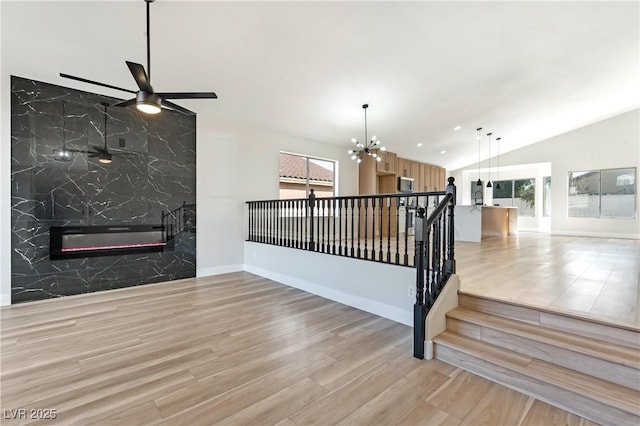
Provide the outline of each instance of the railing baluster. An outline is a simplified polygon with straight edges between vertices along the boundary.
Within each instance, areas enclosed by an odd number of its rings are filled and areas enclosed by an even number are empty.
[[[262,222],[264,217],[262,213],[262,206],[263,202],[261,201],[257,203],[257,212],[258,216],[257,225],[257,241],[259,242],[263,242],[262,239]]]
[[[387,263],[391,263],[391,221],[392,223],[391,217],[391,213],[392,197],[388,197],[387,200],[387,215],[389,219],[388,218],[387,227],[387,255],[386,259]]]
[[[359,197],[357,200],[358,214],[359,221],[358,219],[357,240],[357,258],[361,258],[361,234],[360,230],[362,221],[361,206],[361,200]]]
[[[309,236],[310,222],[309,224],[310,219],[309,215],[310,211],[309,207],[305,203],[305,206],[301,206],[301,212],[303,216],[302,226],[303,228],[303,248],[308,250],[310,237]]]
[[[327,232],[326,227],[326,219],[325,221],[326,215],[326,199],[321,199],[322,205],[322,214],[323,215],[319,216],[321,221],[322,221],[322,252],[326,254],[326,241],[325,237]]]
[[[331,218],[330,225],[332,222],[333,226],[332,239],[332,248],[331,252],[332,254],[336,254],[336,221],[335,223],[336,215],[336,201],[335,199],[331,199],[331,203],[330,214]]]
[[[277,226],[277,225],[274,212],[275,212],[275,206],[276,202],[272,201],[270,204],[270,208],[271,228],[271,244],[276,244]]]
[[[295,222],[296,220],[295,229],[295,239],[296,248],[304,249],[304,240],[305,236],[304,232],[304,228],[306,213],[303,208],[305,201],[299,200],[295,202]]]
[[[342,256],[343,254],[342,241],[342,215],[343,217],[342,210],[342,199],[338,199],[337,202],[337,206],[338,212],[337,210],[338,228],[338,239],[339,237],[338,246],[338,255]]]
[[[368,198],[364,198],[364,258],[366,259],[368,256]]]
[[[409,230],[410,216],[409,201],[409,197],[406,197],[405,208],[405,220],[404,247],[404,265],[407,266],[408,264],[408,238]]]
[[[309,222],[310,230],[309,228],[310,233],[309,244],[308,250],[315,251],[314,228],[314,219],[315,199],[314,190],[311,188],[309,198],[309,214],[310,218]]]
[[[294,222],[291,221],[296,219],[293,215],[292,200],[287,200],[285,204],[284,210],[285,228],[285,247],[291,247],[292,242],[293,230]]]
[[[372,225],[371,234],[372,238],[371,251],[371,260],[375,260],[375,254],[376,256],[375,249],[375,233],[376,229],[375,222],[375,214],[376,198],[372,198],[371,201],[371,205],[372,211],[371,215],[372,221]]]
[[[395,259],[395,264],[399,265],[400,263],[400,250],[399,246],[400,236],[399,220],[400,216],[400,199],[399,197],[396,201],[395,216],[396,214],[396,233],[395,240],[396,238]]]
[[[383,204],[384,198],[380,198],[378,199],[379,203],[379,253],[378,260],[382,263],[384,259],[383,252]]]

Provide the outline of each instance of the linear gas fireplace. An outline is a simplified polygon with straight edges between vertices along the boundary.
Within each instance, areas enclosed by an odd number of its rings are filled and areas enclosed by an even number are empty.
[[[164,227],[160,225],[131,225],[127,226],[84,226],[50,227],[50,260],[56,260],[74,258],[130,254],[162,251],[166,245],[164,234]]]

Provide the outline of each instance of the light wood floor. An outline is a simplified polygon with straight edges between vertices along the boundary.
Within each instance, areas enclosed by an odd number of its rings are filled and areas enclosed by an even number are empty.
[[[56,420],[41,420],[41,424],[122,425],[152,424],[165,425],[236,424],[253,425],[364,424],[582,425],[590,422],[436,360],[423,362],[411,357],[411,328],[247,273],[237,273],[220,276],[185,280],[11,306],[2,308],[2,425],[27,424],[35,421],[30,415],[56,411]],[[12,410],[25,409],[26,420],[10,420]]]
[[[23,304],[1,308],[1,390],[2,425],[33,423],[32,409],[56,410],[56,419],[47,424],[212,424],[217,423],[280,424],[585,424],[589,422],[479,377],[437,361],[418,361],[411,357],[411,328],[245,273],[238,273]],[[480,244],[458,242],[456,251],[463,290],[638,326],[640,241],[561,237],[522,233],[516,237],[490,239]],[[11,410],[24,409],[27,419],[12,420]]]
[[[518,236],[491,238],[479,243],[456,242],[457,273],[461,276],[461,290],[468,292],[518,302],[640,328],[640,240],[552,236],[546,234],[521,232]]]

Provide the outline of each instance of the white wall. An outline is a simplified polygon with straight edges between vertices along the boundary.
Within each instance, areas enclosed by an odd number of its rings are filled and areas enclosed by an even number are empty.
[[[408,325],[413,325],[413,305],[415,297],[409,297],[409,286],[415,288],[416,269],[412,268],[362,260],[358,260],[295,249],[245,241],[245,267],[247,271],[308,292]]]
[[[247,237],[248,219],[246,201],[278,198],[279,152],[285,151],[338,160],[337,184],[340,195],[357,195],[357,166],[348,159],[345,149],[276,133],[218,122],[199,115],[197,127],[197,264],[198,276],[242,270],[244,262],[244,241]]]
[[[640,219],[632,219],[584,218],[568,218],[568,172],[612,168],[637,167],[636,179],[640,178],[640,109],[631,111],[505,154],[500,155],[500,166],[523,166],[535,163],[551,163],[551,213],[550,230],[552,234],[628,238],[640,238]],[[458,191],[458,202],[462,203],[469,188],[464,189],[465,180],[470,176],[477,178],[477,167],[471,166],[465,169],[461,169],[451,172],[458,182],[463,182],[462,191]],[[640,210],[640,196],[636,191],[636,211]],[[487,161],[481,163],[481,168],[487,167]]]

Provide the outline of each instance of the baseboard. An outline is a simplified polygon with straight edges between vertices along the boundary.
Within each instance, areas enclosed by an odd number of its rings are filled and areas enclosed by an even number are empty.
[[[413,312],[406,311],[402,309],[358,296],[333,289],[283,274],[245,264],[243,269],[250,273],[264,277],[272,280],[336,302],[359,309],[408,326],[413,326]]]
[[[573,236],[584,237],[607,238],[632,239],[636,240],[640,238],[640,234],[618,233],[595,232],[573,231],[555,231],[551,230],[550,235],[557,236]]]
[[[197,268],[196,275],[197,277],[201,277],[219,275],[229,273],[245,271],[244,266],[245,265],[239,264],[235,265],[227,265],[214,267],[204,268]]]
[[[0,293],[0,306],[6,306],[11,304],[11,294],[4,293]]]

